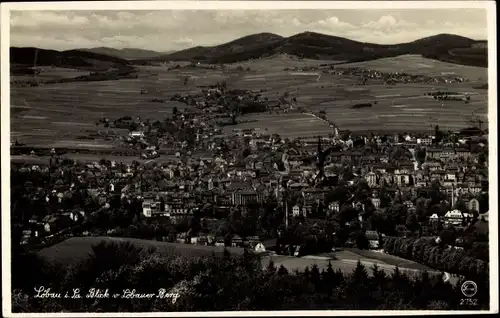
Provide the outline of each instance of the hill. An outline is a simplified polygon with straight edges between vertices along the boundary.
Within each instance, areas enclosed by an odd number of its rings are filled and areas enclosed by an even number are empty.
[[[111,56],[127,60],[141,59],[145,59],[158,57],[167,54],[173,53],[173,51],[165,52],[159,52],[151,50],[138,49],[134,48],[128,48],[118,49],[106,47],[98,47],[96,48],[88,48],[80,49],[78,50],[89,52]]]
[[[105,70],[111,68],[123,68],[128,66],[129,62],[123,59],[98,53],[76,50],[61,51],[41,49],[32,47],[10,47],[10,58],[11,68],[15,74],[17,71],[22,72],[23,69],[27,69],[35,66],[36,59],[36,66],[53,66],[79,69],[89,71],[94,71]]]
[[[176,61],[183,60],[210,63],[231,63],[266,57],[276,54],[285,54],[294,55],[303,58],[344,61],[352,62],[372,60],[387,57],[392,57],[407,54],[417,54],[430,58],[460,64],[487,67],[487,58],[486,49],[482,50],[475,49],[464,54],[456,49],[469,49],[480,44],[484,45],[484,41],[478,41],[460,36],[448,34],[441,34],[406,43],[387,45],[360,42],[344,38],[311,32],[304,32],[287,38],[269,33],[263,33],[246,36],[218,46],[206,47],[199,46],[154,58],[150,61]],[[454,54],[449,52],[453,50]]]
[[[278,35],[270,33],[260,33],[243,37],[227,43],[211,47],[205,47],[199,46],[176,52],[158,57],[156,60],[167,61],[189,60],[192,61],[206,61],[211,63],[215,63],[219,61],[223,63],[227,60],[234,62],[248,59],[257,54],[263,54],[269,50],[275,43],[280,43],[284,38]]]

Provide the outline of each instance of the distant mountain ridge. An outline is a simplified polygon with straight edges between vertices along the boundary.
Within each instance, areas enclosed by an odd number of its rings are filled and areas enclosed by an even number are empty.
[[[10,63],[16,65],[23,65],[27,67],[40,66],[48,66],[69,67],[90,70],[99,70],[113,67],[116,68],[122,68],[130,65],[129,62],[123,59],[103,54],[79,50],[74,50],[60,51],[43,49],[32,47],[10,47]]]
[[[102,54],[110,56],[116,57],[127,60],[153,58],[161,56],[166,54],[170,54],[175,51],[160,52],[151,50],[140,49],[134,48],[126,48],[118,49],[107,47],[97,47],[95,48],[83,48],[78,50],[89,52],[92,52],[98,54]]]
[[[406,54],[418,54],[428,58],[459,64],[487,67],[487,48],[486,41],[477,41],[461,36],[449,34],[440,34],[401,44],[381,44],[365,43],[344,38],[312,32],[304,32],[288,37],[284,37],[270,33],[262,33],[250,35],[220,45],[209,47],[199,46],[153,58],[149,61],[194,61],[210,63],[230,63],[261,58],[277,54],[287,54],[305,58],[348,61],[363,61],[396,56]],[[147,59],[138,62],[147,62]]]

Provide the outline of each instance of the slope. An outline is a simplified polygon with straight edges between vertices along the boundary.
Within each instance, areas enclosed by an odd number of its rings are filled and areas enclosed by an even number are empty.
[[[360,42],[340,37],[311,32],[304,32],[287,38],[275,34],[265,33],[250,35],[218,46],[206,47],[199,46],[154,58],[153,61],[177,61],[181,60],[194,61],[202,61],[208,63],[230,63],[266,57],[275,54],[289,54],[304,58],[331,60],[344,60],[350,62],[372,60],[387,57],[392,57],[405,54],[418,54],[430,58],[460,64],[487,67],[486,50],[473,50],[464,55],[459,49],[467,49],[485,41],[476,41],[465,37],[448,34],[440,34],[406,43],[387,45]],[[451,54],[450,51],[459,53]]]
[[[116,57],[90,52],[78,50],[59,51],[42,49],[31,47],[25,47],[21,48],[17,47],[10,47],[10,60],[11,66],[17,66],[13,69],[18,69],[27,68],[35,66],[54,66],[80,69],[88,71],[97,71],[112,68],[122,68],[129,65],[128,61]]]
[[[166,52],[159,52],[151,50],[140,49],[134,48],[128,48],[118,49],[106,47],[98,47],[96,48],[88,48],[80,49],[78,50],[89,52],[111,56],[127,60],[153,58],[158,57],[165,54],[170,54],[174,51]]]

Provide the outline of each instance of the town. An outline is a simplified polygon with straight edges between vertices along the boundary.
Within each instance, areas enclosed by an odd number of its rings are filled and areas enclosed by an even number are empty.
[[[491,56],[495,56],[495,43],[488,45],[485,3],[459,9],[385,10],[369,3],[349,9],[306,9],[274,10],[253,2],[251,7],[206,3],[199,9],[142,3],[139,10],[10,10],[9,91],[9,127],[2,126],[2,134],[10,139],[10,172],[5,173],[3,190],[10,198],[1,220],[10,223],[10,254],[3,255],[11,291],[3,295],[14,313],[72,312],[189,312],[323,310],[416,310],[497,310],[494,297],[495,245],[488,242],[496,236],[495,220],[489,222],[490,205],[495,210],[496,179],[489,175],[496,170],[494,136],[496,128],[491,105]]]
[[[465,129],[459,132],[443,132],[437,126],[427,134],[404,133],[363,135],[340,130],[329,122],[333,132],[328,136],[289,140],[261,129],[235,130],[223,136],[221,130],[211,123],[214,116],[174,109],[172,116],[156,122],[125,119],[132,130],[123,142],[131,148],[141,150],[143,164],[135,160],[129,164],[114,160],[101,159],[94,162],[80,162],[53,149],[44,165],[14,164],[12,173],[13,225],[22,235],[21,244],[32,247],[44,246],[71,236],[92,235],[127,236],[188,244],[241,247],[281,254],[302,255],[324,253],[343,246],[379,249],[383,235],[431,237],[439,238],[443,232],[448,233],[446,244],[458,248],[468,247],[487,238],[487,233],[477,233],[478,228],[487,229],[488,213],[488,138],[484,131],[477,129]],[[171,155],[169,160],[160,160],[165,147]],[[482,228],[476,225],[486,221]]]

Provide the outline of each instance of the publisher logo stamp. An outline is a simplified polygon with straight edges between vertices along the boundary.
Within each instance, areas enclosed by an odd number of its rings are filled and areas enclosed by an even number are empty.
[[[462,284],[461,289],[461,290],[464,296],[468,297],[472,297],[476,295],[477,291],[477,285],[475,282],[471,281],[466,281]]]

